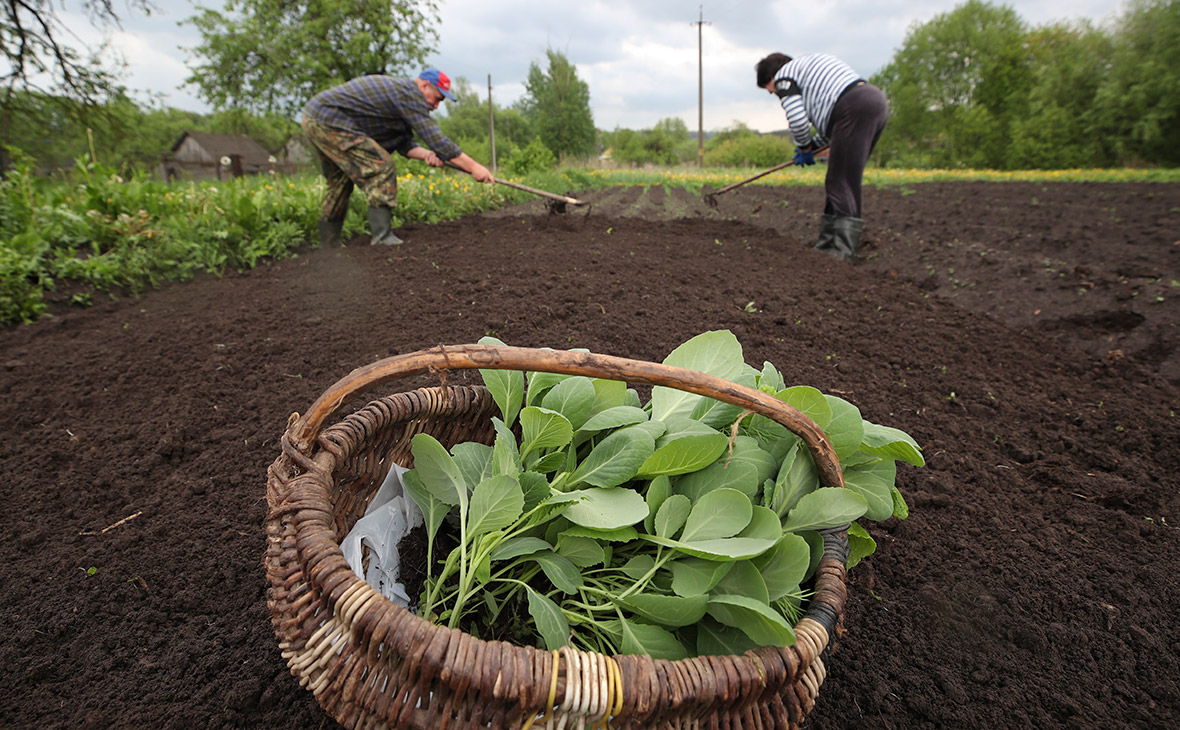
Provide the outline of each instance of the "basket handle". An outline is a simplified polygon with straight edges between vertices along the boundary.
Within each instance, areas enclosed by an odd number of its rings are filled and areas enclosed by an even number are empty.
[[[308,453],[324,422],[347,400],[359,392],[389,381],[430,372],[470,369],[503,369],[585,376],[657,386],[663,386],[710,397],[770,418],[788,428],[805,442],[818,468],[821,484],[828,487],[844,487],[839,461],[828,438],[815,422],[798,410],[766,393],[697,371],[644,361],[591,353],[470,344],[445,346],[389,357],[354,370],[327,389],[302,416],[294,413],[287,431],[290,444],[302,454]]]

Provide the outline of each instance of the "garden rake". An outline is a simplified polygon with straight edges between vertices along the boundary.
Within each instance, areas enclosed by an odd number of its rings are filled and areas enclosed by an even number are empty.
[[[704,193],[705,202],[712,208],[717,208],[718,204],[715,197],[734,189],[745,185],[760,178],[795,164],[793,160],[789,160],[741,181],[729,185],[719,190]],[[816,152],[813,156],[820,157],[827,156],[828,147],[824,147]]]

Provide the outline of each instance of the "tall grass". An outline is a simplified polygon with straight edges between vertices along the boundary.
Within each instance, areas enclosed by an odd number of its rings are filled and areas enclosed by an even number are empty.
[[[35,177],[30,161],[19,159],[0,184],[0,325],[32,321],[46,313],[46,293],[69,281],[75,304],[87,304],[100,292],[124,289],[135,294],[165,282],[185,280],[198,273],[250,268],[262,260],[286,257],[313,243],[324,188],[321,177],[264,175],[223,181],[167,183],[141,176],[123,177],[114,169],[83,159],[69,176],[51,179]],[[395,224],[440,222],[532,199],[532,194],[504,186],[480,185],[464,174],[412,164],[398,180],[400,202],[395,210]],[[651,185],[686,188],[695,193],[704,185],[721,186],[745,179],[757,171],[733,169],[677,170],[608,170],[572,168],[503,178],[560,194],[606,186]],[[871,185],[902,185],[944,180],[1109,181],[1180,181],[1180,170],[1078,170],[1023,172],[944,170],[868,170],[865,181]],[[787,169],[760,179],[756,185],[823,185],[823,168]],[[345,236],[366,233],[365,201],[360,193],[352,195]]]

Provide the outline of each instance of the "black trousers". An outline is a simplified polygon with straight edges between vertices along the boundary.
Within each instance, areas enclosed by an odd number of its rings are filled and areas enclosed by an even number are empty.
[[[861,218],[863,173],[869,157],[886,125],[889,113],[889,103],[884,93],[875,86],[868,83],[850,88],[842,94],[834,107],[827,136],[830,142],[828,166],[825,183],[826,197],[824,212],[837,217]]]

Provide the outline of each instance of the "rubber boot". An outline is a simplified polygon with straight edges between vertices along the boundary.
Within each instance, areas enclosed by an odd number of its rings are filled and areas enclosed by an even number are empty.
[[[318,222],[318,229],[319,239],[322,246],[339,246],[343,245],[342,238],[343,220],[333,220],[320,218]]]
[[[859,246],[864,223],[862,219],[847,217],[835,218],[833,225],[834,238],[832,254],[847,261],[853,259]]]
[[[368,214],[371,237],[371,245],[400,245],[404,242],[392,232],[392,208],[381,206],[369,206]]]
[[[834,242],[835,238],[834,227],[836,216],[825,213],[821,215],[821,223],[819,237],[817,242],[813,248],[830,253],[834,251]]]

